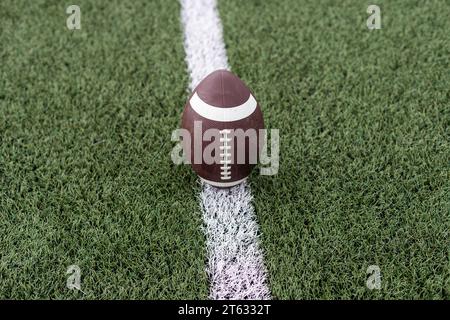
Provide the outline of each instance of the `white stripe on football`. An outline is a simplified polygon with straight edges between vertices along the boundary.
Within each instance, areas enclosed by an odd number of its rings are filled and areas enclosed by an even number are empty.
[[[230,107],[226,108],[213,106],[205,102],[200,98],[196,91],[190,100],[190,104],[194,111],[201,116],[207,119],[220,122],[228,122],[237,121],[246,118],[252,114],[255,110],[258,104],[252,94],[250,94],[248,100],[242,104],[234,107]]]

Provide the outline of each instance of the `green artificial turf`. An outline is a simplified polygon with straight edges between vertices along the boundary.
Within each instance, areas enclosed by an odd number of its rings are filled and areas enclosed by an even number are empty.
[[[179,17],[181,9],[176,1],[140,1],[81,0],[76,2],[81,8],[81,31],[69,31],[66,26],[68,2],[2,0],[0,4],[0,151],[0,298],[81,298],[116,299],[207,298],[208,291],[205,271],[205,247],[197,199],[198,189],[194,175],[185,168],[176,168],[170,161],[171,131],[178,126],[188,83]],[[74,263],[81,268],[81,293],[66,289],[66,269]]]
[[[450,299],[450,208],[449,204],[450,46],[450,6],[448,1],[376,1],[382,12],[382,30],[369,31],[366,26],[368,1],[297,0],[257,1],[221,0],[220,10],[231,68],[247,82],[254,92],[262,107],[267,127],[280,129],[281,158],[279,175],[272,177],[252,175],[252,185],[269,275],[270,285],[274,298],[377,299],[423,298]],[[379,265],[382,275],[381,289],[371,291],[366,286],[366,271],[369,265]]]
[[[377,1],[382,11],[382,30],[367,31],[367,1],[297,0],[265,1],[221,0],[219,6],[231,68],[250,85],[262,107],[267,127],[280,129],[281,159],[279,174],[270,178],[253,173],[251,182],[273,298],[380,299],[419,298],[450,299],[450,187],[449,182],[450,68],[450,7],[447,1]],[[172,165],[170,132],[178,126],[188,84],[177,1],[76,1],[82,12],[82,31],[67,31],[65,9],[70,3],[55,1],[0,1],[0,201],[0,298],[131,299],[207,298],[208,286],[205,271],[205,245],[198,203],[197,177],[187,168]],[[67,267],[73,264],[80,265],[82,293],[66,289]],[[382,273],[382,290],[367,290],[367,266],[378,265]]]

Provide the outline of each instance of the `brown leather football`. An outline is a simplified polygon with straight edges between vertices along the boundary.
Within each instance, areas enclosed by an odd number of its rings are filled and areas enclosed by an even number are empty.
[[[190,141],[183,140],[184,153],[191,164],[193,169],[203,181],[216,187],[225,188],[239,184],[246,179],[258,160],[263,137],[260,130],[264,128],[263,116],[259,106],[248,87],[234,74],[226,70],[216,70],[210,74],[199,83],[186,103],[183,114],[181,127],[189,131],[191,137]],[[196,146],[195,141],[199,141]]]

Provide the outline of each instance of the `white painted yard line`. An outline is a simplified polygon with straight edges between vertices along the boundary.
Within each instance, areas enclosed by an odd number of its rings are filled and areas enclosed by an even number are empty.
[[[210,299],[270,299],[270,293],[267,283],[267,274],[264,264],[262,251],[259,245],[259,233],[254,210],[251,203],[252,197],[248,184],[244,182],[239,185],[229,189],[222,190],[203,183],[200,199],[203,212],[204,228],[207,240],[207,253],[208,257],[207,272],[210,282]],[[200,81],[211,72],[217,69],[229,69],[225,47],[222,34],[222,27],[216,7],[216,0],[180,0],[182,10],[181,17],[184,30],[184,45],[186,53],[186,59],[190,75],[190,89],[193,90]]]
[[[184,44],[186,55],[186,59],[191,79],[190,84],[190,88],[192,91],[204,77],[213,71],[219,69],[230,69],[228,62],[222,34],[222,27],[220,19],[216,9],[216,0],[180,0],[182,8],[181,17],[184,30]]]
[[[249,186],[245,182],[228,190],[219,189],[203,183],[200,197],[202,206],[207,242],[208,263],[207,271],[210,282],[210,298],[215,299],[271,299],[266,279],[266,272],[263,259],[263,255],[260,249],[258,236],[259,232],[254,211],[251,203],[252,197]]]

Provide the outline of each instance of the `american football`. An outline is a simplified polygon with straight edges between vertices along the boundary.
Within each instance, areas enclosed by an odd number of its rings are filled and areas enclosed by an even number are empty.
[[[263,116],[260,107],[251,92],[241,79],[229,71],[225,70],[216,70],[203,79],[193,92],[186,103],[182,118],[182,127],[190,132],[192,137],[196,136],[195,123],[197,123],[202,134],[209,129],[216,129],[219,134],[219,150],[213,150],[213,154],[217,160],[213,163],[204,162],[203,155],[210,141],[202,140],[201,149],[196,150],[195,143],[185,144],[186,154],[190,154],[190,162],[194,170],[203,181],[216,187],[225,188],[238,184],[247,178],[256,162],[251,159],[257,159],[261,145],[259,137],[259,130],[264,128]],[[201,163],[196,163],[195,154],[201,152]],[[238,138],[245,139],[243,148],[239,148]],[[250,132],[248,140],[241,134]],[[240,152],[244,161],[239,161]],[[236,135],[240,132],[241,136]]]

